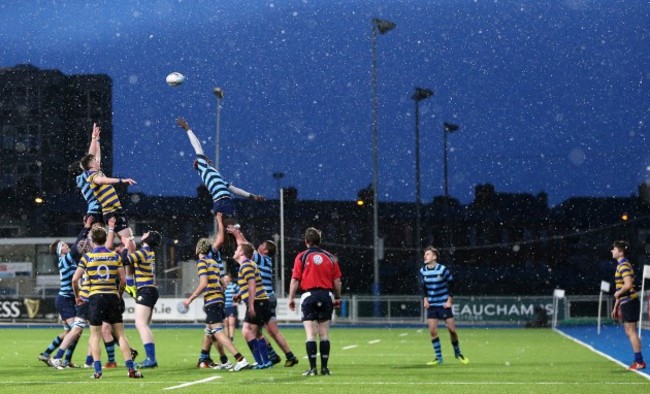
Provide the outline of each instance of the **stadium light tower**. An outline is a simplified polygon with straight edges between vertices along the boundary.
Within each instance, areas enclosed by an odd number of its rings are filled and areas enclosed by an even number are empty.
[[[416,192],[416,259],[421,257],[421,216],[420,212],[421,208],[421,193],[420,170],[420,144],[419,121],[419,103],[431,97],[434,93],[432,90],[424,88],[416,87],[414,93],[411,97],[415,104],[415,158],[416,174],[415,178]]]
[[[377,59],[376,38],[378,32],[383,35],[396,27],[396,24],[388,20],[372,18],[372,68],[371,72],[372,98],[372,121],[373,143],[373,181],[372,185],[373,193],[373,278],[372,293],[376,295],[380,294],[379,267],[379,252],[378,247],[379,243],[378,226],[378,129],[377,100]]]

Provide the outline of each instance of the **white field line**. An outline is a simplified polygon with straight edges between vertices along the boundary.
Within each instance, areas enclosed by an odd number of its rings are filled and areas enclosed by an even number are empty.
[[[219,379],[222,377],[219,375],[215,375],[217,376],[214,376],[196,381],[190,382],[175,386],[169,387],[164,388],[163,390],[170,390],[187,387],[192,385],[204,383],[209,382],[213,380]]]
[[[381,342],[381,340],[377,339],[373,340],[372,340],[367,343],[369,344],[375,344]]]
[[[356,348],[359,346],[357,345],[348,345],[350,346],[346,346],[341,349],[343,350],[347,350],[351,349]]]
[[[398,335],[401,337],[409,336],[408,335],[408,333],[402,333]]]
[[[518,386],[522,385],[531,386],[635,386],[648,386],[648,382],[556,382],[552,381],[540,382],[500,381],[478,381],[474,382],[452,381],[433,381],[411,382],[398,382],[382,381],[372,380],[374,381],[349,383],[345,382],[328,381],[327,385],[332,386],[378,386],[382,385],[419,386],[453,385],[472,386],[490,385],[495,386]],[[34,381],[11,381],[3,380],[2,385],[9,385],[42,384],[60,384],[62,381],[46,381],[42,380]],[[200,381],[187,383],[183,385],[165,388],[163,390],[168,390],[179,388],[220,378],[222,376],[218,376]],[[123,387],[130,386],[123,381],[112,381],[106,380],[101,383],[103,385],[119,385]],[[75,381],[65,382],[66,385],[89,385],[94,383],[90,381]],[[322,381],[314,381],[310,382],[301,380],[300,385],[312,385],[322,387]],[[296,382],[286,382],[274,381],[272,385],[296,385]],[[145,383],[156,384],[163,384],[170,382],[152,381],[148,381]],[[137,381],[138,384],[146,382]]]
[[[627,365],[612,357],[594,348],[594,347],[566,334],[555,328],[553,330],[562,336],[575,342],[585,347],[591,351],[627,369]],[[650,380],[650,375],[642,371],[636,370],[635,372],[646,379]]]

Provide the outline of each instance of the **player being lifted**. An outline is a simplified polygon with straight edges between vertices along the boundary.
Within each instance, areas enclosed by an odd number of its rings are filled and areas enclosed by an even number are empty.
[[[236,187],[224,180],[220,172],[213,166],[208,158],[204,153],[200,142],[185,119],[181,117],[176,120],[177,124],[186,131],[192,146],[195,150],[196,156],[194,163],[194,167],[197,171],[211,195],[213,202],[213,210],[214,214],[222,212],[225,220],[232,219],[228,221],[225,221],[226,225],[231,224],[236,217],[236,211],[233,202],[233,194],[243,197],[259,201],[265,200],[263,196],[256,195]]]

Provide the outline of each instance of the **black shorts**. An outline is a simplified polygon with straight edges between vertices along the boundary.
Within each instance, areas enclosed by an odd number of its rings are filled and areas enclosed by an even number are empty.
[[[108,213],[103,215],[104,223],[108,224],[110,218],[115,217],[116,221],[114,229],[115,233],[118,233],[125,229],[129,228],[128,221],[126,214],[122,209],[116,211]]]
[[[206,314],[206,319],[205,324],[214,324],[223,323],[224,317],[225,319],[224,307],[223,303],[218,302],[208,305],[204,306],[204,311]]]
[[[333,295],[330,290],[318,289],[310,290],[302,294],[301,299],[301,321],[322,321],[331,320],[333,312]]]
[[[159,294],[157,288],[153,286],[146,286],[137,289],[136,300],[136,304],[144,305],[153,309],[156,303],[159,298]]]
[[[58,295],[55,302],[55,306],[58,313],[63,321],[74,318],[76,314],[75,303],[75,297],[67,297]]]
[[[93,218],[93,224],[97,224],[96,223],[100,224],[104,224],[104,218],[102,214],[97,212],[88,212],[87,211],[86,216],[92,216]]]
[[[90,302],[86,301],[84,303],[80,305],[76,305],[76,318],[87,320],[89,319],[89,303]]]
[[[427,310],[427,319],[431,319],[446,320],[454,317],[453,313],[451,308],[446,308],[443,306],[431,306],[431,304]]]
[[[635,323],[639,321],[640,309],[640,302],[639,298],[636,298],[623,303],[620,306],[620,310],[623,323]]]
[[[92,326],[101,326],[103,322],[109,323],[110,324],[123,323],[122,312],[122,301],[117,294],[100,293],[89,296],[89,324]]]
[[[251,318],[247,310],[244,322],[258,326],[262,326],[270,320],[271,316],[270,302],[267,298],[263,300],[255,300],[254,303],[255,316]]]

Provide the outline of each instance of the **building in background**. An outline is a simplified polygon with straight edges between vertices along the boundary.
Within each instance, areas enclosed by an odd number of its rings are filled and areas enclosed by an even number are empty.
[[[0,128],[1,132],[0,151],[0,196],[6,212],[19,213],[21,221],[29,221],[29,215],[51,196],[70,192],[75,188],[71,177],[67,176],[69,165],[80,158],[88,148],[93,121],[102,127],[102,150],[108,153],[112,152],[112,81],[108,75],[65,75],[57,70],[42,70],[30,65],[19,65],[14,67],[0,69]],[[0,236],[20,236],[21,226],[0,221]],[[102,161],[102,166],[107,174],[112,174],[112,161],[109,153]]]

